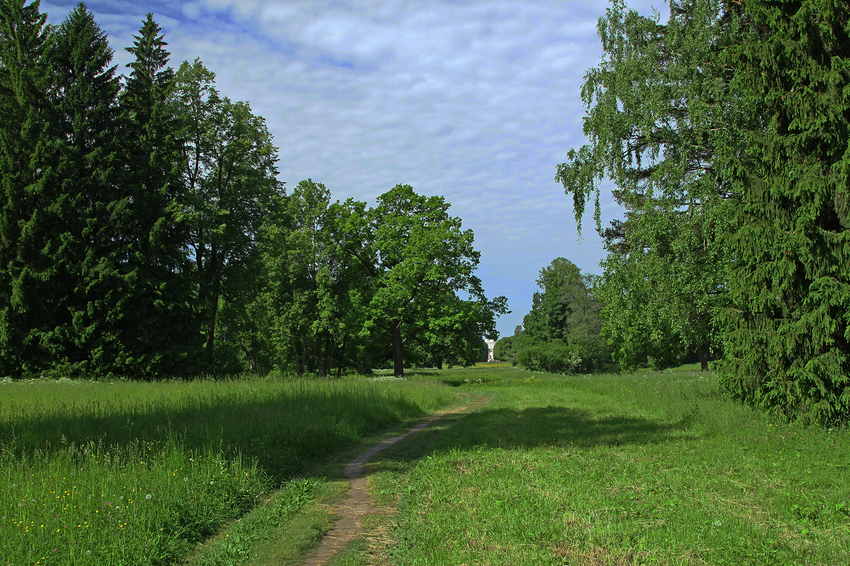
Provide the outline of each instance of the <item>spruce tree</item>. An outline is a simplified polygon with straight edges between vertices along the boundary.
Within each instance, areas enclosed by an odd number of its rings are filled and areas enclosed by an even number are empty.
[[[46,25],[46,15],[39,12],[39,1],[26,5],[24,0],[3,0],[0,4],[0,185],[0,307],[0,371],[7,374],[35,373],[49,365],[50,359],[62,349],[61,338],[57,335],[54,312],[66,308],[61,293],[61,274],[54,258],[62,245],[60,216],[63,201],[58,192],[55,164],[56,141],[50,130],[51,111],[49,50],[51,41],[51,27]]]
[[[79,374],[102,374],[119,369],[115,364],[120,349],[118,332],[111,321],[121,318],[120,306],[124,284],[117,267],[117,242],[122,238],[111,218],[112,210],[121,206],[124,195],[116,182],[117,158],[117,97],[119,86],[106,36],[82,2],[67,17],[57,30],[50,54],[53,77],[53,117],[50,125],[58,140],[56,167],[63,203],[59,213],[63,233],[62,242],[55,259],[63,281],[62,296],[53,299],[65,307],[53,310],[63,337],[63,355],[53,360],[53,366],[64,373]]]
[[[180,175],[184,160],[181,150],[181,126],[170,99],[175,82],[174,72],[168,65],[170,55],[159,26],[148,13],[132,46],[125,49],[136,58],[127,66],[132,70],[119,99],[121,111],[122,171],[120,182],[128,197],[112,214],[122,233],[120,270],[125,282],[125,296],[121,305],[120,333],[123,350],[120,357],[123,370],[138,377],[192,372],[199,345],[188,245],[187,204]]]
[[[729,66],[736,68],[735,88],[749,99],[765,105],[761,128],[747,131],[746,151],[727,161],[739,196],[734,243],[735,265],[729,283],[733,304],[723,317],[729,328],[725,342],[726,358],[720,369],[724,386],[737,397],[752,404],[781,413],[787,417],[832,422],[850,419],[850,164],[850,8],[841,0],[765,1],[755,0],[732,6],[751,30],[746,41],[727,50]]]

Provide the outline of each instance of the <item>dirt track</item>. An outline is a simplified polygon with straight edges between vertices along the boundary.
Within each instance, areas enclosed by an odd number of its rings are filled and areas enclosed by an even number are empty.
[[[340,517],[322,540],[316,552],[303,562],[302,566],[323,566],[338,551],[358,536],[361,531],[361,521],[364,516],[374,511],[372,504],[372,498],[366,486],[366,478],[364,474],[364,464],[377,453],[426,428],[435,421],[447,415],[458,413],[482,404],[487,399],[479,399],[474,402],[433,416],[411,428],[402,435],[387,439],[359,455],[344,467],[344,476],[352,480],[346,495],[346,499],[334,509],[334,513]]]

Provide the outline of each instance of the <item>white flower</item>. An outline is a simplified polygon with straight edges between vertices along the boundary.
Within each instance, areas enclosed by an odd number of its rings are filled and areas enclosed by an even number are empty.
[[[146,500],[150,500],[152,498],[152,494],[146,494],[145,497]]]

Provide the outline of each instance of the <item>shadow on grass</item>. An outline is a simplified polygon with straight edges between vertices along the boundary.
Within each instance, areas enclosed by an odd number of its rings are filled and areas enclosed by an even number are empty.
[[[400,398],[389,399],[379,393],[354,395],[318,391],[276,395],[263,400],[224,398],[195,398],[188,406],[160,408],[154,405],[121,406],[103,411],[96,402],[74,413],[20,416],[13,421],[0,422],[0,455],[44,458],[55,452],[66,452],[69,446],[98,445],[98,450],[108,451],[118,447],[117,454],[135,445],[137,451],[143,449],[142,444],[176,439],[188,455],[210,450],[220,451],[224,457],[238,456],[255,461],[276,481],[286,479],[334,453],[359,442],[362,438],[395,426],[407,419],[423,418],[427,414],[413,402]]]
[[[604,416],[588,411],[553,406],[520,410],[504,409],[483,409],[473,413],[445,416],[442,421],[409,440],[389,450],[380,458],[385,461],[412,462],[434,453],[454,449],[463,450],[481,446],[510,449],[553,446],[586,449],[602,446],[649,445],[694,438],[685,432],[688,427],[687,423],[668,423],[639,417],[621,416]]]

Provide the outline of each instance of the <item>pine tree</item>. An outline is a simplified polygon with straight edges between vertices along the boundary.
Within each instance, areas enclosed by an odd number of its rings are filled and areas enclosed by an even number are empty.
[[[747,150],[729,159],[728,167],[740,195],[734,240],[735,264],[729,282],[733,305],[724,318],[730,329],[725,340],[726,359],[720,368],[724,386],[741,400],[795,418],[832,422],[850,419],[850,156],[850,6],[843,0],[753,1],[734,8],[751,31],[746,41],[728,50],[728,64],[736,69],[735,86],[744,96],[765,106],[761,128],[747,131]]]

